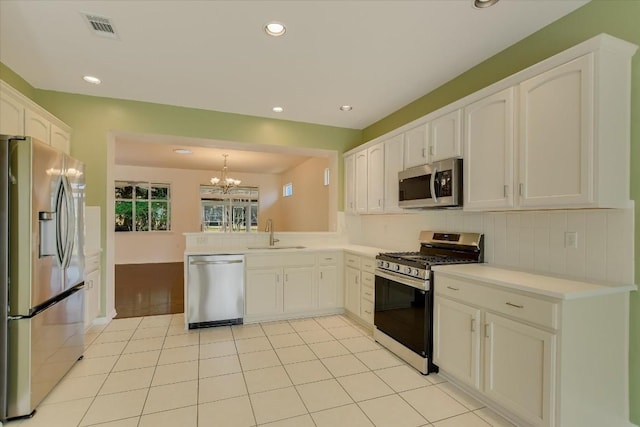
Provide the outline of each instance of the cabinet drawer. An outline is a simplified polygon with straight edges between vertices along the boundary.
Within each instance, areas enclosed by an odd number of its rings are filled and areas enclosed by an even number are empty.
[[[321,265],[337,265],[339,262],[340,254],[338,253],[320,253],[322,254],[318,254],[318,264]]]
[[[478,282],[446,277],[437,274],[434,283],[435,294],[452,297],[480,307],[502,313],[520,319],[555,329],[558,329],[558,304],[553,302],[492,287],[486,286]]]
[[[366,321],[368,323],[373,324],[374,320],[374,303],[371,301],[362,298],[361,303],[361,312],[360,314],[362,319]]]
[[[375,285],[375,278],[374,274],[364,271],[362,271],[361,276],[362,281],[362,285],[363,287],[367,287],[373,289]]]
[[[366,300],[372,303],[374,302],[374,289],[366,286],[361,286],[361,299]]]
[[[375,259],[371,258],[361,258],[361,267],[362,271],[367,271],[365,272],[373,273],[375,272],[376,264]]]
[[[315,266],[315,254],[310,254],[292,253],[285,256],[279,255],[254,255],[246,256],[245,260],[247,268],[282,267],[295,266]]]
[[[94,271],[98,270],[100,267],[100,257],[101,256],[97,255],[95,256],[91,256],[86,258],[85,265],[85,275],[87,275]]]
[[[351,254],[347,253],[346,255],[345,253],[345,265],[353,268],[360,269],[360,259],[361,258],[356,255]]]

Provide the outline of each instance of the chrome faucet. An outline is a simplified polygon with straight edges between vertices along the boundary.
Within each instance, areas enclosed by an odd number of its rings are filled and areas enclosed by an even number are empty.
[[[269,238],[269,246],[275,246],[275,242],[279,242],[279,239],[275,239],[274,236],[274,230],[273,223],[272,219],[268,219],[265,228],[265,232],[269,232],[270,233]]]

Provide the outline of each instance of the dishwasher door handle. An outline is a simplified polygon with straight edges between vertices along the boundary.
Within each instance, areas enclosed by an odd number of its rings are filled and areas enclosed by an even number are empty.
[[[223,265],[230,264],[243,263],[243,260],[239,260],[211,261],[205,261],[193,260],[189,263],[192,265]]]

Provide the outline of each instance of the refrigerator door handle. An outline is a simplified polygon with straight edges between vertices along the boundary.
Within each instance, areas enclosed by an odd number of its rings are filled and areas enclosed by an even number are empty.
[[[65,247],[63,268],[68,268],[70,264],[74,247],[75,233],[75,212],[73,200],[73,194],[69,180],[65,175],[62,179],[65,191],[66,213],[65,217],[67,222],[66,229],[66,238]]]
[[[64,216],[65,192],[63,181],[63,177],[61,176],[57,184],[55,204],[56,230],[56,257],[60,266],[63,266],[65,261],[65,251],[67,232],[63,227]]]

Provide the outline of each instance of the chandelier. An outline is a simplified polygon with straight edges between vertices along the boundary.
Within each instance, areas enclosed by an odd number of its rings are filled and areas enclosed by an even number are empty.
[[[210,179],[210,182],[216,187],[221,189],[223,193],[228,193],[229,190],[239,185],[241,182],[240,180],[234,179],[227,176],[228,169],[227,164],[227,160],[228,154],[223,154],[224,159],[224,163],[223,168],[221,174],[223,178],[214,177]]]

